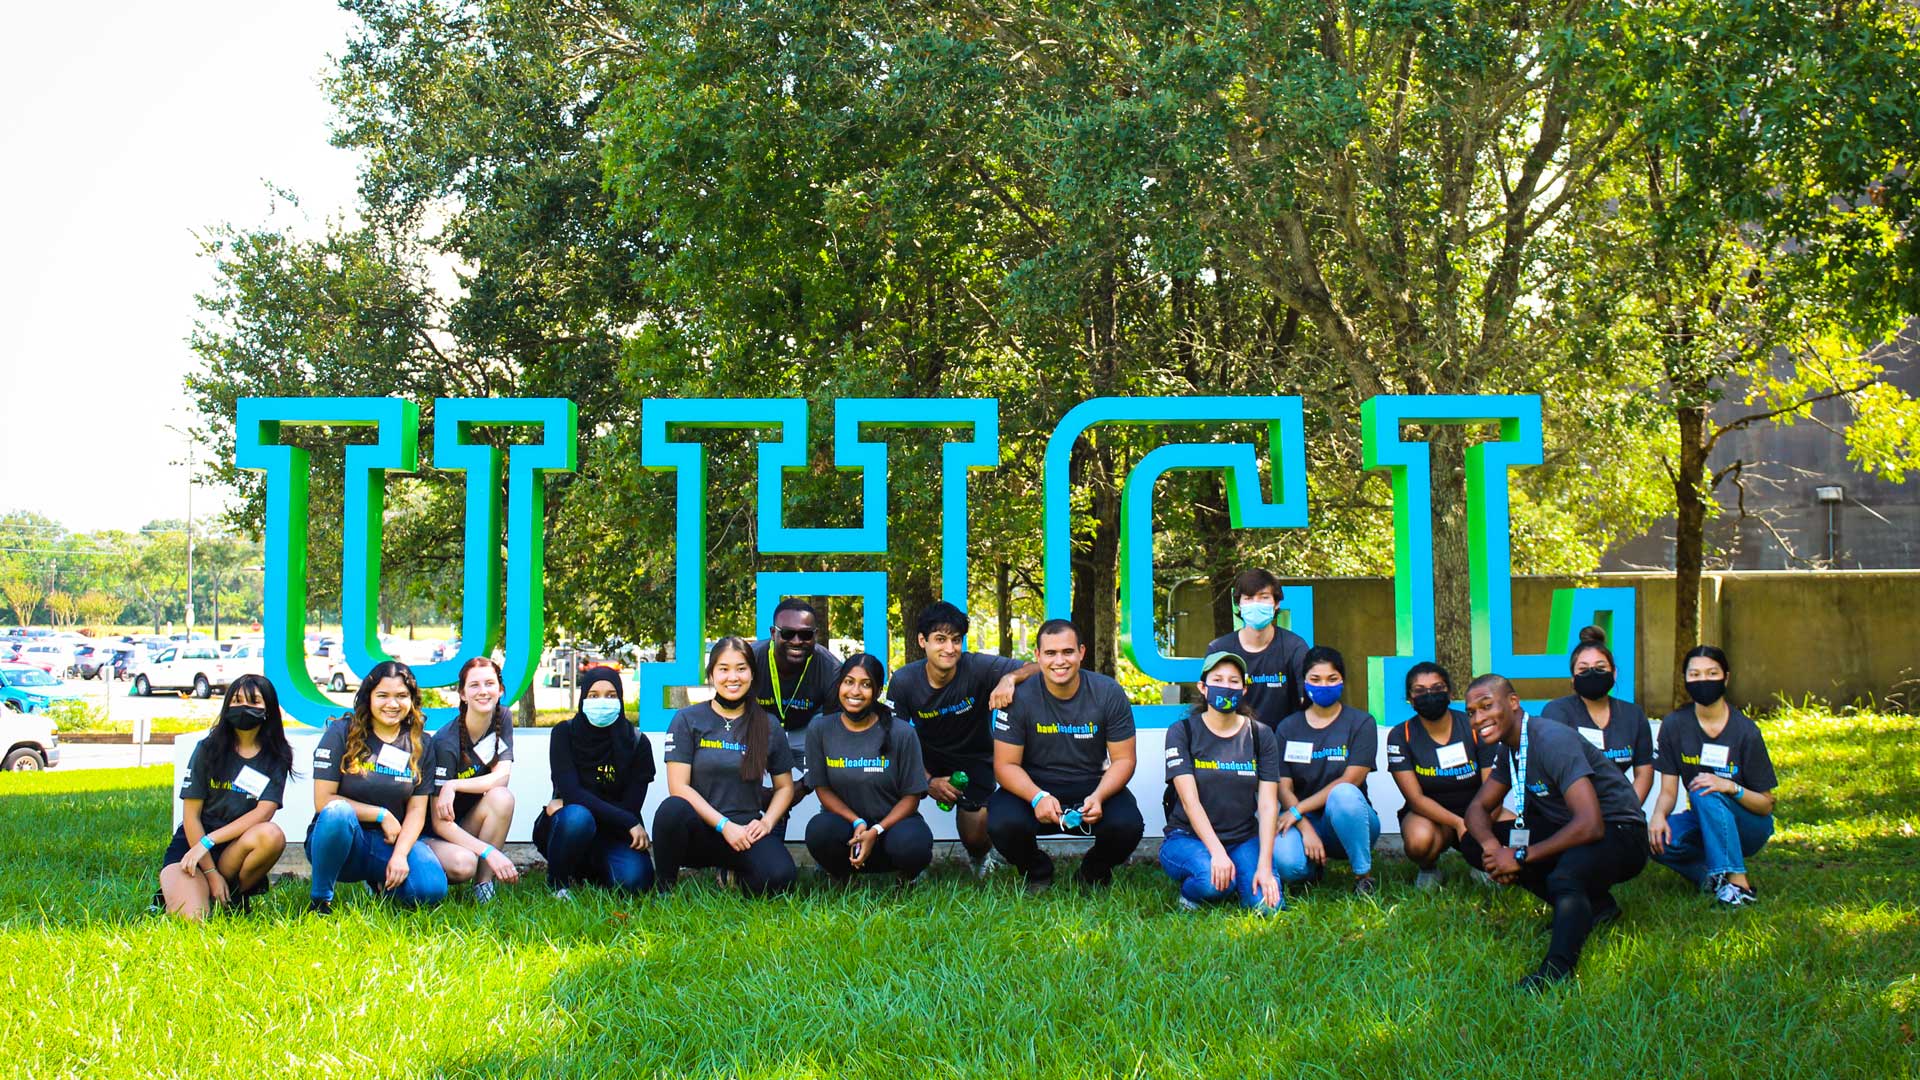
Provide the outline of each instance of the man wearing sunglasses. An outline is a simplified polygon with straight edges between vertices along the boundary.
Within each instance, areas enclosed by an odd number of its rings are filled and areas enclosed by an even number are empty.
[[[798,598],[786,598],[775,609],[767,638],[754,642],[752,658],[753,678],[751,693],[755,700],[784,729],[794,755],[795,804],[811,791],[800,783],[805,773],[805,734],[812,720],[821,713],[839,711],[834,681],[842,660],[817,641],[817,614],[810,604]]]

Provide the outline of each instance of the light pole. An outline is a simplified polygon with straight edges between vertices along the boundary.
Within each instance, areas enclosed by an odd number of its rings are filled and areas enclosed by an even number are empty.
[[[186,438],[189,451],[187,497],[186,535],[187,555],[186,577],[187,593],[185,610],[186,638],[188,644],[192,642],[195,622],[194,611],[194,555],[192,494],[194,485],[195,453],[194,439],[191,432],[169,424],[164,427]]]

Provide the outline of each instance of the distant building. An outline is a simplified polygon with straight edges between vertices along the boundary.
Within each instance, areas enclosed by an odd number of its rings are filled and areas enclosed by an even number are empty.
[[[1902,485],[1861,472],[1847,460],[1843,438],[1820,424],[1803,419],[1788,427],[1766,421],[1724,436],[1715,447],[1708,467],[1715,472],[1736,460],[1745,462],[1744,516],[1731,477],[1714,491],[1723,511],[1705,524],[1709,567],[1742,570],[1805,569],[1813,566],[1846,569],[1920,569],[1920,476]],[[1673,569],[1674,521],[1668,517],[1640,537],[1617,546],[1601,562],[1602,571]],[[1920,322],[1910,324],[1881,360],[1885,379],[1912,395],[1920,396]],[[1842,430],[1850,418],[1851,407],[1841,400],[1815,405],[1816,418]],[[1732,395],[1712,410],[1714,420],[1724,423],[1753,411]]]

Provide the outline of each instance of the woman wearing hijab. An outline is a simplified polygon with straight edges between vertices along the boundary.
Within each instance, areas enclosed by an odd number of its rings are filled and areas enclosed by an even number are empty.
[[[806,824],[805,841],[816,863],[835,881],[845,881],[856,872],[896,872],[902,885],[912,885],[932,861],[933,834],[917,808],[929,785],[918,737],[912,725],[896,722],[890,707],[877,701],[886,676],[881,660],[861,652],[842,663],[835,681],[838,710],[815,718],[807,729],[805,745],[806,785],[818,795],[822,809]]]
[[[596,666],[581,675],[581,698],[575,715],[552,731],[549,753],[555,795],[534,827],[533,842],[548,862],[548,879],[557,897],[568,900],[570,885],[584,880],[632,894],[649,890],[655,875],[648,835],[640,815],[656,769],[649,740],[624,715],[623,685],[616,671]]]

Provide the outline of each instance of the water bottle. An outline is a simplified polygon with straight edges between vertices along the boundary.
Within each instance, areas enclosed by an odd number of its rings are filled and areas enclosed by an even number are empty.
[[[963,791],[969,781],[968,775],[963,771],[955,771],[951,776],[949,781],[952,786]],[[954,804],[942,801],[936,800],[936,805],[943,811],[950,811],[954,810]]]

